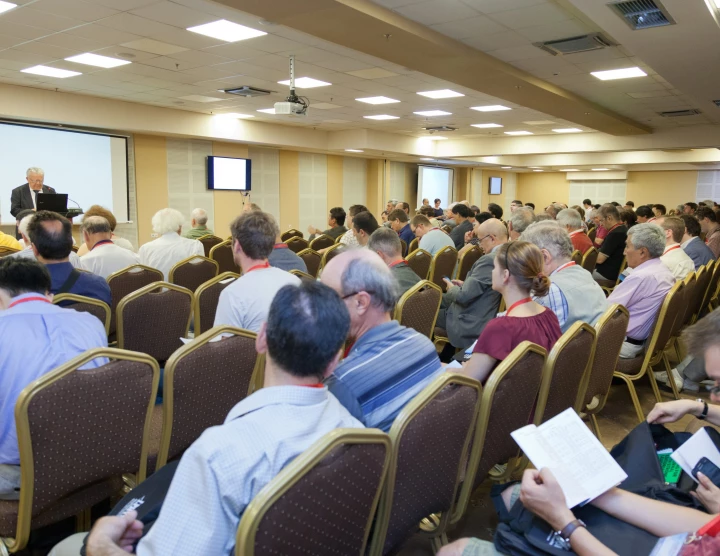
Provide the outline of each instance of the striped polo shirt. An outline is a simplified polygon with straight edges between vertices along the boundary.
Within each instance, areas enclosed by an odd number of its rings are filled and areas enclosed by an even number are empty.
[[[405,405],[433,380],[436,375],[444,370],[431,340],[410,328],[404,327],[394,320],[373,328],[360,337],[326,382],[330,390],[349,411],[369,428],[378,428],[386,432],[390,429],[395,418]]]

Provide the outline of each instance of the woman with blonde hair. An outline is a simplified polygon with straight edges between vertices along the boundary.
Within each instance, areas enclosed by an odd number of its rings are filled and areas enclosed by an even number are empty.
[[[523,341],[533,342],[550,351],[562,334],[557,317],[554,312],[535,302],[531,296],[544,297],[549,292],[550,280],[543,272],[543,256],[538,247],[533,244],[522,241],[515,241],[502,245],[496,252],[492,274],[492,288],[501,294],[508,309],[503,315],[499,315],[488,323],[482,331],[469,360],[465,363],[461,372],[484,383],[498,363],[503,360]]]

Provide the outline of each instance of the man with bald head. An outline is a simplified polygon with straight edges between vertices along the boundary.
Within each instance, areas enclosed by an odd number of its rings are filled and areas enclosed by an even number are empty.
[[[398,285],[389,268],[376,253],[367,249],[348,251],[333,258],[322,272],[322,282],[338,292],[350,314],[350,327],[345,356],[326,383],[330,390],[347,409],[367,427],[388,431],[399,412],[443,370],[432,341],[412,329],[404,327],[392,318],[392,311],[396,302]]]
[[[479,244],[486,254],[472,266],[464,281],[445,279],[448,291],[444,295],[441,309],[438,316],[437,326],[446,330],[452,346],[459,349],[466,349],[476,341],[487,322],[496,316],[501,300],[500,294],[492,289],[492,274],[496,250],[502,245],[508,242],[508,233],[504,224],[499,219],[489,219],[476,227],[474,231],[479,240]]]
[[[112,274],[122,269],[139,263],[139,258],[137,254],[116,244],[112,240],[112,230],[109,221],[101,216],[91,216],[83,218],[82,229],[84,241],[89,251],[81,259],[81,267],[105,279]]]

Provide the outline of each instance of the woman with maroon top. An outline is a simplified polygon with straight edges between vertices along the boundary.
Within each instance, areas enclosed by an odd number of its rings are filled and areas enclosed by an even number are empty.
[[[489,322],[483,330],[475,346],[471,357],[463,367],[462,372],[484,383],[498,363],[503,360],[523,341],[533,342],[550,351],[562,333],[555,313],[533,301],[531,295],[542,297],[547,295],[550,285],[550,280],[543,272],[543,259],[540,249],[533,244],[521,241],[514,241],[503,245],[499,248],[495,257],[492,275],[492,288],[501,293],[508,309],[503,316],[499,316]]]

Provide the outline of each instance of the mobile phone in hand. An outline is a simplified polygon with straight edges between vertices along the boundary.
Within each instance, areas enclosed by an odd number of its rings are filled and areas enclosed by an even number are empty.
[[[697,479],[698,472],[702,473],[711,480],[712,483],[716,486],[720,487],[720,469],[711,461],[707,457],[703,457],[698,461],[691,474]]]

